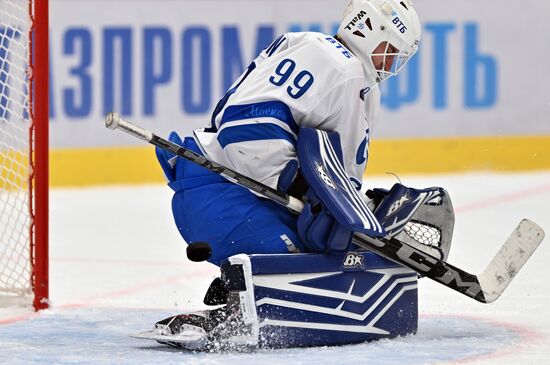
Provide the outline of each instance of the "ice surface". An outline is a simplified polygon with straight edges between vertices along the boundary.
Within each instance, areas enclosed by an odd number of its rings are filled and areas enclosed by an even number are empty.
[[[550,349],[550,287],[548,262],[550,246],[547,238],[500,298],[493,304],[481,304],[427,279],[421,279],[419,287],[420,322],[418,335],[373,343],[331,348],[276,350],[260,350],[249,353],[194,354],[167,348],[152,342],[129,338],[130,334],[150,329],[155,321],[179,312],[203,307],[201,301],[208,284],[218,271],[211,264],[190,262],[185,257],[185,247],[173,223],[170,210],[171,190],[164,186],[52,190],[50,220],[51,261],[50,276],[52,309],[37,314],[21,309],[0,309],[0,364],[241,364],[246,362],[262,364],[479,364],[544,364]],[[437,185],[445,187],[452,197],[456,213],[455,232],[449,262],[474,273],[482,271],[521,218],[531,218],[549,232],[550,176],[549,172],[524,174],[477,174],[417,177],[402,177],[403,184],[420,188]],[[390,187],[396,178],[371,178],[365,182],[368,187]]]
[[[96,308],[92,309],[81,309],[53,310],[24,324],[14,324],[0,328],[0,354],[8,354],[9,364],[26,365],[41,365],[45,363],[112,364],[216,364],[241,364],[249,361],[253,364],[347,364],[351,363],[378,364],[421,364],[481,357],[494,354],[506,346],[516,346],[526,340],[522,334],[505,325],[471,318],[442,316],[423,316],[420,321],[420,330],[418,335],[366,344],[308,349],[256,350],[251,352],[211,353],[200,354],[165,347],[155,342],[129,338],[128,333],[135,333],[143,329],[144,323],[150,323],[170,315],[170,311],[128,309]]]

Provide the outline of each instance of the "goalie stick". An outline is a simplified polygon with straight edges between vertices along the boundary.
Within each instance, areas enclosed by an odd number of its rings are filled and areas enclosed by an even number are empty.
[[[370,250],[415,271],[420,274],[482,303],[491,303],[499,297],[542,241],[544,237],[544,231],[536,223],[524,218],[518,225],[489,264],[481,274],[472,274],[426,253],[394,238],[375,238],[362,234],[355,233],[353,237],[353,243],[360,247]],[[297,213],[303,209],[304,203],[300,200],[287,194],[272,188],[214,162],[196,153],[156,135],[149,131],[121,118],[117,112],[107,114],[105,121],[106,127],[112,130],[120,129],[136,137],[197,164],[224,177],[228,180],[276,202]]]

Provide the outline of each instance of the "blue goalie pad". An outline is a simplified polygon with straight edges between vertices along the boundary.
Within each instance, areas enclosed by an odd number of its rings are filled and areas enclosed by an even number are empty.
[[[311,128],[300,128],[297,150],[302,173],[309,186],[322,203],[340,224],[352,231],[361,232],[374,237],[381,237],[386,235],[384,230],[359,193],[349,178],[342,163],[343,159],[339,135],[335,132],[328,132]]]
[[[245,255],[232,256],[221,266],[222,278],[232,295],[240,298],[238,306],[242,312],[243,326],[249,329],[248,336],[232,339],[250,345],[272,348],[344,345],[413,334],[418,330],[417,274],[412,271],[370,252],[362,251],[337,255],[315,254]]]

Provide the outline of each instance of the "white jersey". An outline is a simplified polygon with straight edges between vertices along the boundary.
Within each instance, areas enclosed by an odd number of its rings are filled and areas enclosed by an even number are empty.
[[[276,40],[255,59],[248,69],[234,84],[215,109],[210,128],[195,131],[195,139],[206,156],[212,160],[276,189],[280,174],[289,161],[296,158],[296,144],[299,127],[309,127],[339,133],[343,150],[344,166],[349,177],[360,187],[366,164],[369,133],[369,127],[378,117],[380,102],[380,92],[377,86],[368,87],[360,61],[331,36],[314,32],[286,33]]]

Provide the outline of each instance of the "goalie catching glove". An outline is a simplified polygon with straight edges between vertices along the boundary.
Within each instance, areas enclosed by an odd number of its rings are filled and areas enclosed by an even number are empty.
[[[445,191],[441,188],[435,187],[424,189],[419,189],[409,188],[401,184],[396,184],[388,191],[381,189],[375,189],[366,195],[369,196],[384,196],[373,212],[386,231],[389,237],[394,237],[406,227],[405,226],[411,219],[422,205],[443,195]]]
[[[446,261],[449,255],[455,220],[454,211],[449,193],[441,187],[436,187],[425,189],[418,189],[408,188],[400,184],[395,184],[391,190],[381,189],[367,190],[366,195],[373,201],[375,214],[391,236],[403,242],[427,253],[440,260]]]

